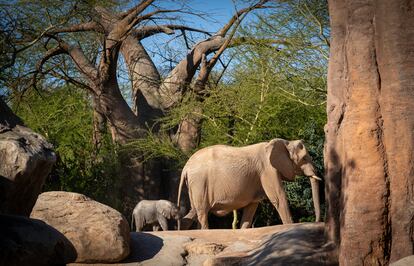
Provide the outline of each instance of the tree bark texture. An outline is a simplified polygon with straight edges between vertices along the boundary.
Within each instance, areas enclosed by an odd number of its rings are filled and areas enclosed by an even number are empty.
[[[325,155],[327,211],[326,228],[328,238],[337,244],[340,265],[384,265],[414,253],[414,79],[414,0],[348,0],[329,0],[329,7],[331,18],[331,34],[332,38],[328,76],[328,93]]]

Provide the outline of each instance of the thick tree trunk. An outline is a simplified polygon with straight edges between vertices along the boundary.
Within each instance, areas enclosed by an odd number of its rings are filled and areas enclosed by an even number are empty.
[[[95,155],[97,155],[102,145],[103,137],[106,131],[106,127],[107,123],[105,115],[99,112],[100,108],[98,107],[98,103],[99,104],[95,98],[96,97],[93,97],[92,102],[93,102],[92,107],[93,105],[93,137],[92,141],[93,141]]]
[[[121,94],[116,81],[112,82],[104,83],[101,86],[99,95],[95,96],[96,101],[99,103],[95,105],[98,112],[105,115],[110,127],[113,140],[118,143],[122,144],[143,136],[145,132],[141,126],[138,119],[132,111]]]
[[[185,59],[179,62],[176,67],[172,70],[160,86],[160,93],[162,101],[162,105],[165,110],[177,104],[181,101],[183,95],[187,90],[194,75],[197,69],[201,64],[203,57],[217,50],[222,46],[226,39],[220,36],[214,36],[206,40],[197,43],[187,55]]]
[[[134,103],[136,107],[135,111],[139,118],[141,125],[153,126],[154,119],[164,116],[164,111],[179,103],[186,89],[193,77],[202,60],[204,54],[217,50],[224,42],[225,38],[218,36],[208,40],[199,43],[190,51],[185,60],[181,61],[161,84],[160,78],[155,66],[139,40],[137,36],[130,35],[123,43],[121,48],[121,52],[129,68],[130,75],[132,82]],[[151,163],[152,169],[152,182],[159,185],[159,191],[155,194],[150,196],[161,196],[175,202],[179,179],[179,173],[175,171],[162,172],[161,167],[169,168],[169,161],[164,161],[165,165],[153,162]],[[181,122],[175,135],[175,141],[178,147],[183,151],[188,153],[192,151],[198,144],[200,133],[200,118],[193,115],[188,117]],[[153,128],[153,132],[157,133],[157,128]],[[149,164],[146,168],[150,168]]]
[[[326,228],[329,239],[336,243],[339,251],[339,261],[341,265],[383,265],[413,254],[414,240],[414,58],[414,2],[402,0],[378,0],[352,1],[330,0],[329,5],[331,19],[332,37],[328,79],[328,122],[326,128],[325,163],[326,175],[326,193],[328,206]]]
[[[155,119],[162,116],[162,108],[159,91],[161,81],[160,76],[152,60],[136,36],[130,35],[123,41],[121,48],[121,52],[129,69],[129,74],[131,79],[132,85],[133,111],[138,117],[142,125],[152,126]]]
[[[183,118],[178,127],[178,129],[175,135],[175,141],[180,150],[185,153],[189,154],[198,146],[200,141],[201,121],[201,117],[196,114],[190,114],[186,116],[188,117]],[[197,108],[195,111],[200,113],[202,112],[201,108]]]
[[[121,211],[127,218],[131,214],[132,210],[139,201],[145,199],[158,199],[160,194],[161,167],[157,163],[153,162],[143,163],[139,154],[133,154],[126,150],[121,150],[120,155],[120,167],[119,190],[113,193],[119,193],[119,197],[121,207]],[[145,131],[138,118],[132,111],[122,96],[116,82],[103,83],[101,90],[101,94],[95,98],[98,103],[94,106],[98,109],[98,113],[104,114],[111,132],[113,141],[116,143],[123,145],[133,140],[144,136]]]

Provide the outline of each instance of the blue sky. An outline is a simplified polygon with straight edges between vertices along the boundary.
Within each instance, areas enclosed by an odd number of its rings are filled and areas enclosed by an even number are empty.
[[[198,26],[208,30],[209,31],[215,31],[219,29],[223,24],[226,21],[234,14],[235,10],[234,4],[232,0],[193,0],[191,5],[194,9],[204,11],[216,19],[218,23],[212,23],[207,22],[200,18],[196,17],[194,23]]]
[[[194,11],[202,12],[206,14],[203,18],[194,15],[186,14],[181,14],[185,21],[186,22],[174,21],[168,23],[182,24],[214,33],[226,24],[231,17],[235,14],[236,10],[247,7],[246,0],[186,0],[184,3]],[[162,34],[158,34],[150,38],[145,39],[142,42],[158,67],[171,68],[167,65],[174,67],[174,62],[171,66],[169,63],[165,64],[165,58],[159,56],[158,51],[165,51],[165,49],[179,49],[181,52],[176,51],[169,55],[174,58],[176,63],[181,60],[186,54],[186,48],[180,31],[177,31],[175,36]],[[180,4],[182,0],[170,1],[159,2],[163,8],[176,9]],[[207,37],[201,34],[192,34],[191,32],[187,32],[188,36],[192,40],[191,45]],[[253,14],[250,14],[245,20],[244,22],[254,18]],[[254,13],[258,13],[257,9]]]
[[[192,16],[184,15],[184,17],[191,18],[190,23],[194,25],[190,26],[201,28],[208,31],[214,32],[218,30],[236,11],[236,10],[247,6],[246,1],[244,0],[186,0],[185,3],[194,10],[206,13],[205,20],[197,16]],[[170,8],[176,8],[180,0],[176,0],[176,1],[168,3],[168,1],[162,2],[162,6]]]

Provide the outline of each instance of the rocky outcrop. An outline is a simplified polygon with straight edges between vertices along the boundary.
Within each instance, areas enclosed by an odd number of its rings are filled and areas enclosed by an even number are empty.
[[[77,262],[117,262],[127,257],[130,251],[129,246],[130,239],[128,223],[124,217],[117,211],[107,206],[97,202],[81,194],[59,191],[61,192],[49,192],[43,193],[39,196],[31,214],[31,218],[39,219],[54,227],[64,235],[72,244],[75,248],[77,253]]]
[[[348,1],[329,0],[329,9],[331,24],[331,40],[328,79],[328,89],[325,158],[327,207],[327,233],[330,239],[338,245],[340,265],[384,265],[414,253],[414,122],[414,10],[413,1],[399,0],[352,0]]]
[[[4,102],[0,98],[0,199],[0,213],[29,216],[47,176],[50,172],[53,165],[56,159],[52,147],[42,136],[23,126],[19,118],[15,116]]]
[[[286,230],[268,235],[262,239],[259,245],[250,251],[238,252],[223,254],[210,258],[204,262],[203,266],[238,265],[261,265],[265,266],[270,265],[280,266],[289,265],[307,265],[311,266],[330,265],[337,265],[337,261],[330,255],[334,248],[332,244],[325,245],[324,230],[323,226],[316,224],[303,224],[305,225],[293,226]]]
[[[306,224],[291,224],[249,229],[240,229],[236,230],[226,229],[178,231],[171,231],[131,233],[131,252],[130,257],[116,265],[164,265],[177,266],[188,265],[192,266],[209,265],[337,265],[337,261],[333,260],[331,254],[333,250],[333,245],[325,245],[324,228],[324,223],[310,223]],[[86,264],[73,264],[78,266]]]
[[[76,257],[76,252],[73,246],[67,238],[55,229],[41,221],[34,219],[30,219],[22,216],[4,215],[0,215],[0,265],[16,266],[31,265],[47,266],[52,265],[63,265],[67,263],[75,261]]]

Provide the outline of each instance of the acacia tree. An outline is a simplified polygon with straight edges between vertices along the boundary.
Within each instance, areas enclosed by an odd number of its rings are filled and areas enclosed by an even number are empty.
[[[267,1],[263,0],[249,7],[240,10],[216,33],[197,43],[191,48],[183,60],[178,63],[163,80],[141,40],[159,33],[172,34],[175,30],[204,32],[184,25],[164,24],[150,24],[146,22],[156,20],[160,14],[183,12],[183,10],[162,9],[154,5],[155,0],[143,0],[127,11],[117,13],[97,5],[91,11],[91,21],[51,27],[43,32],[40,37],[45,42],[46,52],[37,65],[34,80],[35,85],[40,74],[52,73],[56,77],[63,79],[87,90],[91,96],[95,113],[95,141],[99,147],[99,135],[107,123],[114,142],[123,145],[133,140],[144,137],[148,126],[153,125],[155,119],[161,117],[180,102],[185,94],[190,91],[202,91],[214,66],[225,49],[233,43],[242,44],[240,40],[233,39],[234,29],[240,22],[244,15],[254,9],[262,8]],[[131,209],[138,200],[144,198],[158,198],[160,193],[161,179],[161,168],[158,163],[150,162],[143,164],[139,157],[128,158],[121,163],[125,166],[121,179],[121,194],[124,198],[125,211]],[[171,133],[177,145],[187,152],[195,146],[198,136],[199,118],[185,117],[177,127],[177,131]],[[117,78],[120,53],[124,57],[132,83],[132,109],[122,95]],[[74,79],[70,72],[58,73],[52,69],[43,70],[46,63],[51,59],[61,55],[68,56],[81,75],[81,79]],[[80,32],[96,34],[100,40],[100,53],[93,57],[87,55],[79,42],[72,35]],[[214,51],[215,55],[208,57]]]

